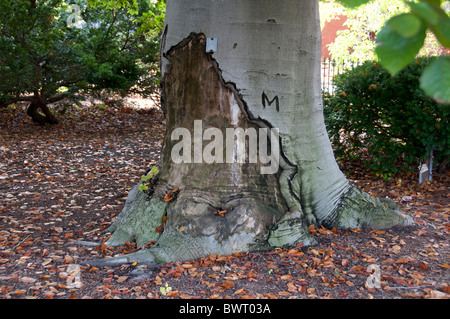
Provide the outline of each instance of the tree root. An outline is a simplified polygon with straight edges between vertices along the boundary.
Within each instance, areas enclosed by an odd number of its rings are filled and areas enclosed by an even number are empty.
[[[304,223],[304,219],[302,214],[298,211],[294,211],[290,213],[285,215],[279,220],[274,229],[270,230],[270,235],[268,239],[268,243],[273,247],[278,247],[295,246],[301,242],[305,246],[309,246],[314,245],[318,243],[316,239],[310,233],[308,227]]]
[[[390,228],[396,226],[410,226],[414,225],[414,220],[409,216],[403,213],[395,202],[386,198],[379,198],[373,197],[368,194],[363,192],[351,183],[342,196],[339,204],[336,209],[323,220],[319,221],[324,226],[330,228],[335,227],[340,229],[357,228],[382,229]]]
[[[135,241],[137,246],[140,247],[151,241],[157,241],[161,234],[155,230],[163,224],[163,218],[166,213],[166,208],[167,204],[156,197],[149,199],[146,194],[138,189],[136,185],[131,191],[127,199],[124,207],[121,213],[111,227],[105,230],[105,232],[112,232],[112,235],[109,239],[106,244],[112,246],[120,245],[128,241]]]
[[[137,262],[138,265],[143,264],[147,265],[147,268],[155,268],[165,263],[163,262],[159,262],[155,257],[153,253],[149,249],[145,249],[137,252],[125,255],[108,258],[94,259],[79,263],[81,266],[100,267],[115,267],[124,265],[129,264],[133,264]]]
[[[83,264],[99,267],[107,266],[111,267],[135,263],[144,264],[151,268],[156,267],[174,261],[189,261],[213,254],[225,255],[244,250],[266,250],[277,248],[294,246],[301,242],[306,246],[316,245],[317,241],[314,236],[310,234],[302,212],[294,211],[283,216],[270,231],[265,243],[255,238],[251,239],[255,242],[253,249],[249,243],[249,234],[243,229],[234,233],[222,241],[215,238],[217,231],[213,231],[211,235],[199,234],[194,237],[174,225],[167,227],[161,235],[155,245],[148,249],[144,249],[128,255],[87,261]],[[335,227],[340,229],[359,228],[383,229],[398,226],[409,226],[414,225],[414,221],[411,217],[404,214],[392,200],[384,198],[380,199],[373,197],[361,191],[350,183],[348,188],[342,197],[339,205],[326,219],[318,222],[329,228]]]

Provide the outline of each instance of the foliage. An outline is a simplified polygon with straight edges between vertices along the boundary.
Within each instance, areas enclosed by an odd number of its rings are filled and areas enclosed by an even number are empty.
[[[372,1],[365,5],[353,10],[345,10],[341,9],[347,17],[345,24],[347,29],[338,31],[337,37],[333,43],[329,45],[330,52],[334,58],[338,63],[351,62],[360,62],[377,59],[374,52],[375,44],[374,42],[376,33],[380,30],[386,21],[394,15],[405,11],[406,7],[402,0],[379,0]]]
[[[159,48],[156,33],[149,37],[150,21],[144,19],[150,12],[156,16],[160,11],[147,0],[132,0],[137,6],[133,9],[119,7],[111,8],[103,6],[88,7],[85,0],[72,0],[70,6],[63,0],[25,1],[4,0],[0,2],[0,10],[2,14],[0,18],[0,73],[4,76],[0,77],[0,103],[4,106],[19,101],[32,101],[39,98],[44,105],[69,97],[75,98],[77,93],[110,91],[125,94],[132,92],[149,95],[156,89],[158,82],[158,62]],[[82,23],[70,25],[77,13]],[[74,5],[79,11],[73,11]]]
[[[377,44],[376,53],[382,64],[391,74],[395,74],[408,65],[414,57],[418,54],[424,43],[427,30],[430,30],[444,47],[450,48],[450,18],[443,8],[444,2],[448,2],[448,0],[420,0],[419,2],[405,1],[411,11],[397,15],[388,20],[383,28],[378,34],[376,40]],[[423,70],[420,86],[425,92],[429,96],[442,103],[450,103],[450,62],[449,57],[443,56]],[[337,0],[346,7],[354,8],[367,3],[372,0]],[[437,77],[442,81],[435,81]]]
[[[156,166],[153,166],[149,172],[148,171],[147,175],[142,175],[141,178],[141,182],[144,182],[140,184],[138,188],[142,191],[145,191],[149,189],[149,183],[144,183],[150,180],[151,183],[152,178],[160,172]]]
[[[335,78],[335,95],[324,95],[324,112],[328,131],[338,159],[368,158],[370,168],[377,172],[390,173],[406,168],[413,164],[418,163],[418,158],[424,158],[434,146],[436,160],[441,161],[450,156],[450,149],[449,108],[432,100],[420,89],[419,80],[420,75],[427,66],[434,63],[435,58],[420,58],[393,77],[388,72],[375,62],[369,61],[358,67]],[[370,157],[363,156],[366,151]]]

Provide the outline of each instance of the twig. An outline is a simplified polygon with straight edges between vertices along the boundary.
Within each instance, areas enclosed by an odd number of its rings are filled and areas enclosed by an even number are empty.
[[[408,287],[404,286],[394,287],[385,287],[385,289],[418,289],[430,287],[433,287],[433,285],[424,285],[422,286],[416,286]]]

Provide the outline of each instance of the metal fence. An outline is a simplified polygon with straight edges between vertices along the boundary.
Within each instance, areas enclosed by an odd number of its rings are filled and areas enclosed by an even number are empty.
[[[323,92],[334,93],[335,88],[333,84],[333,79],[334,77],[351,69],[362,64],[363,63],[359,61],[355,62],[350,62],[338,63],[335,59],[325,58],[321,60],[321,86]]]

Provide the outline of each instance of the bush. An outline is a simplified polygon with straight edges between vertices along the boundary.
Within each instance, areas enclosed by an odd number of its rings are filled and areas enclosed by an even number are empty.
[[[78,5],[80,17],[84,22],[76,28],[68,25],[74,14],[67,1],[59,0],[26,1],[8,0],[0,0],[0,108],[21,101],[29,102],[27,113],[36,122],[54,124],[58,121],[47,105],[66,99],[78,99],[82,93],[119,93],[123,96],[132,93],[148,96],[159,90],[159,35],[161,23],[153,23],[157,16],[161,21],[163,13],[161,0],[158,8],[147,0],[133,0],[135,15],[130,14],[132,10],[115,2],[111,3],[112,7],[103,5],[97,1],[98,6],[86,6],[86,0],[71,0],[71,5]]]
[[[338,160],[351,160],[358,159],[366,162],[374,172],[388,174],[406,169],[417,168],[418,160],[426,158],[433,147],[436,162],[447,163],[450,154],[449,145],[450,141],[449,114],[449,106],[440,104],[427,97],[419,86],[419,79],[424,67],[432,62],[434,58],[419,58],[394,77],[375,62],[369,61],[334,79],[336,88],[334,96],[324,92],[324,111],[327,128]]]

